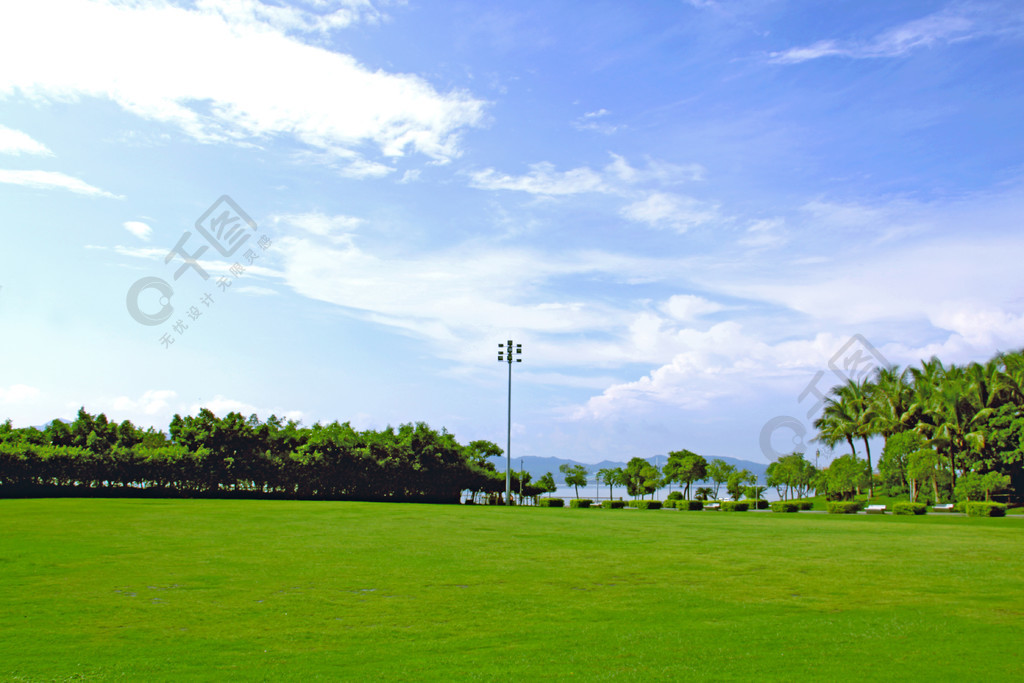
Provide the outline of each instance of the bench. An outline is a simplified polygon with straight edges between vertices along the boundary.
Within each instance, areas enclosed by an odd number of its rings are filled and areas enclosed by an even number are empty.
[[[950,503],[942,504],[934,505],[932,509],[935,511],[946,511],[950,512],[954,510],[954,504]]]
[[[886,505],[875,504],[877,505],[870,505],[865,508],[865,512],[868,514],[884,514],[886,509]]]

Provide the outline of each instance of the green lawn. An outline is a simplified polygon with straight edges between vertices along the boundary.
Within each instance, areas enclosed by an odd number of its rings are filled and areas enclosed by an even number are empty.
[[[930,516],[920,517],[517,508],[313,502],[67,499],[63,500],[0,500],[0,680],[386,679],[390,680],[541,679],[949,680],[1018,677],[1024,663],[1016,635],[1024,625],[1024,520]]]

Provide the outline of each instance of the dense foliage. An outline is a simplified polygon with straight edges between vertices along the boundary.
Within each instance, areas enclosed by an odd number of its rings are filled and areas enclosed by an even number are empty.
[[[990,499],[994,494],[1024,493],[1024,352],[1002,353],[983,363],[944,365],[936,356],[912,368],[878,368],[872,378],[838,385],[828,393],[821,417],[815,422],[818,440],[831,448],[844,443],[851,452],[833,462],[815,481],[816,488],[831,499],[848,499],[865,488],[872,495],[878,485],[889,495],[908,493],[913,501],[922,496],[932,501]],[[869,438],[880,435],[886,440],[876,476],[873,469]],[[863,443],[864,461],[857,455],[857,442]]]
[[[31,428],[13,429],[9,421],[0,426],[0,496],[39,495],[129,495],[203,497],[277,497],[327,499],[459,502],[462,493],[497,496],[505,491],[505,478],[487,458],[503,451],[491,442],[477,440],[464,447],[444,430],[439,432],[422,423],[406,424],[394,429],[357,431],[347,423],[316,424],[309,428],[272,416],[263,423],[254,414],[248,418],[233,412],[219,418],[205,408],[195,416],[173,416],[167,435],[153,429],[141,430],[129,422],[111,423],[102,413],[92,416],[82,408],[74,422],[53,421],[44,429]],[[513,474],[513,490],[532,497],[544,490]]]

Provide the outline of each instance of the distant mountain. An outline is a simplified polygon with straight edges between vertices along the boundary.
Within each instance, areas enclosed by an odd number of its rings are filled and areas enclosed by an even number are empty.
[[[609,469],[618,467],[625,468],[627,463],[607,460],[594,464],[554,457],[523,456],[512,458],[512,469],[516,472],[521,470],[531,473],[533,482],[549,471],[554,475],[556,483],[563,484],[563,480],[560,476],[559,466],[563,464],[576,465],[583,465],[591,477],[602,469]],[[743,460],[726,456],[706,455],[704,457],[709,461],[717,459],[733,465],[738,469],[746,469],[757,476],[760,483],[765,484],[767,464]],[[506,465],[506,460],[504,456],[496,456],[489,459],[495,464],[498,471],[504,473]],[[667,462],[667,455],[658,455],[645,459],[653,465],[662,466]]]

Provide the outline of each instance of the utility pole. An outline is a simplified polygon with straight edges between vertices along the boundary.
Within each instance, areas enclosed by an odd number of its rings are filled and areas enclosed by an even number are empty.
[[[516,344],[513,347],[513,340],[509,339],[505,344],[499,343],[498,362],[507,362],[508,366],[508,411],[507,434],[507,443],[506,454],[507,458],[506,475],[506,505],[511,505],[511,458],[510,454],[511,432],[511,396],[512,362],[522,362],[522,358],[518,357],[522,354],[522,344]]]

